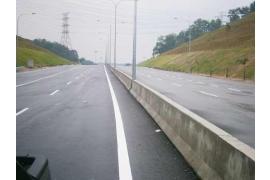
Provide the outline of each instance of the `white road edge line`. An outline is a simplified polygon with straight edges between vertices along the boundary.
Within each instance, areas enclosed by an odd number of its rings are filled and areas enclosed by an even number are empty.
[[[45,79],[50,78],[63,73],[74,69],[73,67],[72,69],[71,69],[64,71],[60,72],[47,76],[34,80],[29,82],[17,85],[16,88],[19,87],[31,84],[39,81]]]
[[[124,129],[120,109],[112,86],[108,75],[106,69],[105,65],[104,68],[104,69],[109,87],[113,103],[115,117],[116,125],[117,140],[118,156],[119,175],[119,179],[122,180],[132,180],[132,175],[130,165],[129,157],[128,153],[127,146]]]
[[[232,88],[228,88],[228,90],[239,92],[241,92],[241,90],[236,89]]]
[[[70,81],[65,84],[69,85],[73,82],[71,81]]]
[[[51,96],[59,92],[59,90],[56,90],[50,94]]]
[[[214,94],[203,91],[199,91],[200,93],[206,95],[210,96],[215,97],[217,98],[218,96]]]
[[[23,113],[29,109],[30,108],[25,108],[20,111],[16,113],[16,117],[17,116]]]

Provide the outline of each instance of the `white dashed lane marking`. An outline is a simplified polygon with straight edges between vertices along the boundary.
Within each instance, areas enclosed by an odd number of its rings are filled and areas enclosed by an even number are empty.
[[[54,95],[60,91],[58,90],[56,90],[50,94],[51,96]]]
[[[27,111],[28,109],[29,111],[29,108],[25,108],[20,111],[16,113],[16,117],[17,116]]]
[[[228,88],[228,90],[234,91],[237,92],[241,92],[241,90],[232,88]]]
[[[65,84],[69,85],[73,82],[71,81],[70,81]]]
[[[199,91],[200,93],[208,96],[215,97],[217,98],[218,96],[214,94],[203,91]]]

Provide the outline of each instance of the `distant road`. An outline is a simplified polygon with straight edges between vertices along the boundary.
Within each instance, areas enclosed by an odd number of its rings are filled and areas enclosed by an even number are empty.
[[[208,120],[247,144],[254,148],[255,146],[255,87],[254,83],[250,83],[238,81],[234,81],[207,77],[178,72],[173,72],[141,67],[137,67],[137,79],[156,90],[189,109],[195,113]],[[118,68],[131,75],[131,66],[118,66]]]
[[[107,77],[103,66],[99,65],[91,66],[69,65],[16,74],[17,78],[16,129],[16,148],[17,154],[40,154],[49,158],[49,165],[52,175],[52,179],[63,180],[77,180],[83,179],[94,180],[117,180],[121,175],[122,179],[130,180],[128,172],[130,166],[130,168],[133,179],[161,180],[165,179],[188,180],[198,179],[189,165],[160,129],[154,121],[129,93],[114,75],[107,69]]]

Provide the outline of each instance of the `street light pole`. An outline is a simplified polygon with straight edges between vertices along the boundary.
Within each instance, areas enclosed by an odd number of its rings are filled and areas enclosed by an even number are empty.
[[[16,33],[16,37],[17,45],[18,47],[18,43],[19,29],[19,21],[22,16],[27,15],[34,15],[37,13],[32,12],[34,13],[25,13],[19,14],[19,16],[17,18],[17,22]]]
[[[34,15],[37,13],[32,12],[34,13],[28,14],[29,13],[24,13],[20,14],[17,18],[17,23],[16,34],[18,37],[19,33],[19,21],[22,16],[27,15]]]
[[[111,67],[111,26],[110,24],[110,28],[109,39],[109,63]]]
[[[117,31],[116,25],[117,27],[116,19],[117,11],[116,13],[117,9],[117,4],[113,4],[115,5],[115,29],[114,42],[114,68],[116,68],[116,29]]]
[[[191,50],[191,33],[189,29],[189,45],[188,43],[189,46],[188,48],[189,52],[188,50],[189,54]]]
[[[119,4],[121,1],[122,0],[120,0],[116,3],[112,0],[110,1],[113,3],[115,12],[114,17],[115,15],[114,19],[115,21],[115,25],[114,40],[114,68],[116,68],[116,41],[117,37],[116,39],[117,33],[117,31],[116,33],[117,29],[117,22],[116,24],[117,18],[116,20],[117,16],[116,18],[117,14],[117,8]]]
[[[137,31],[137,0],[134,0],[134,28],[133,43],[133,54],[132,69],[132,80],[135,80],[136,78],[136,47]]]

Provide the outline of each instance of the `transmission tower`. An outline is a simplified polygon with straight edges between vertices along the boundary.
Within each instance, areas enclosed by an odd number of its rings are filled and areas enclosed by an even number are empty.
[[[62,24],[62,26],[63,30],[62,30],[60,43],[65,46],[69,48],[70,49],[72,49],[71,40],[69,34],[69,22],[68,24],[69,18],[69,12],[65,12],[67,13],[63,13]]]

